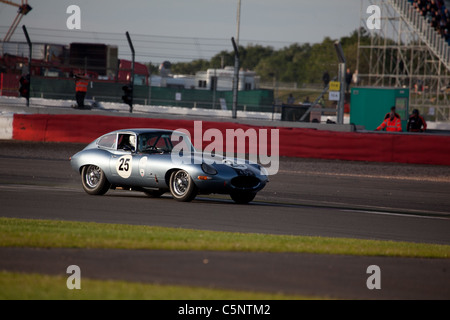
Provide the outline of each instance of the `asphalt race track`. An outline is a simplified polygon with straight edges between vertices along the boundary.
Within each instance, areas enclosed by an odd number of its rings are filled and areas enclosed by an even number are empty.
[[[177,203],[168,194],[159,199],[151,199],[138,192],[110,191],[104,196],[90,196],[82,191],[79,175],[71,170],[68,159],[72,154],[81,149],[84,145],[70,144],[0,141],[0,200],[2,217],[68,220],[175,227],[223,231],[356,238],[446,244],[450,244],[450,168],[441,166],[408,165],[298,159],[281,159],[280,171],[250,205],[236,205],[226,197],[199,197],[191,203]],[[424,259],[296,254],[155,251],[0,248],[0,270],[34,272],[65,275],[65,268],[71,264],[80,265],[84,276],[92,278],[193,285],[208,287],[263,291],[349,299],[450,299],[450,259]],[[371,265],[378,265],[382,273],[382,290],[368,290],[366,268]]]

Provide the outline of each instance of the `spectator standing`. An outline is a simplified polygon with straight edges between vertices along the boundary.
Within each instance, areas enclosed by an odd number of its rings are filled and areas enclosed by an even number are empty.
[[[348,67],[345,75],[346,89],[346,93],[349,93],[350,89],[350,85],[352,81],[353,75],[351,71],[350,72],[350,68],[349,69]]]
[[[324,72],[322,78],[324,85],[324,87],[328,86],[328,85],[330,81],[330,76],[328,70]]]
[[[25,97],[28,101],[30,97],[30,75],[28,74],[23,74],[19,81],[20,85],[19,92],[21,97]]]
[[[292,94],[293,93],[289,94],[289,96],[287,100],[287,104],[290,104],[291,105],[295,103],[295,99]]]
[[[427,124],[424,118],[420,115],[418,110],[414,108],[413,113],[410,117],[409,117],[407,125],[407,131],[410,132],[425,132],[427,128]]]
[[[357,86],[359,83],[359,79],[358,70],[355,70],[354,74],[353,72],[352,81],[353,85]]]
[[[415,93],[419,94],[420,96],[424,90],[424,85],[422,80],[418,80],[414,86]]]
[[[388,132],[401,132],[402,130],[401,124],[401,120],[395,116],[395,112],[391,110],[391,111],[388,118],[384,120],[380,126],[375,129],[376,131],[380,131],[384,129]]]

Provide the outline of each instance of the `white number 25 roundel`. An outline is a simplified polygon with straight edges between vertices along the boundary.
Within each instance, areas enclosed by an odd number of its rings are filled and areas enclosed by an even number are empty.
[[[119,158],[116,163],[116,171],[118,175],[125,179],[129,178],[132,172],[132,159],[131,155],[126,155]]]

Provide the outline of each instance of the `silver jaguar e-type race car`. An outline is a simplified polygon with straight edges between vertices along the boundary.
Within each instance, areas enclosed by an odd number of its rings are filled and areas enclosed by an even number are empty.
[[[264,188],[268,180],[268,175],[266,170],[258,164],[243,159],[227,158],[220,155],[206,155],[195,150],[187,134],[183,132],[157,129],[128,129],[108,133],[96,139],[79,152],[71,157],[71,165],[73,169],[80,173],[83,189],[90,195],[103,195],[110,189],[118,188],[145,192],[149,197],[158,197],[169,191],[177,201],[191,201],[199,194],[229,194],[236,203],[247,203],[253,200],[257,192]]]

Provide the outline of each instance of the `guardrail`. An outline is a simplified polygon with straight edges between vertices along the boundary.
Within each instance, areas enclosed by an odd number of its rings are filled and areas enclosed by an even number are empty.
[[[241,123],[202,121],[202,131],[211,128],[220,130],[224,136],[228,129],[256,130],[265,129],[269,132],[276,130],[278,146],[275,154],[271,146],[272,156],[276,155],[290,157],[332,159],[360,161],[390,162],[441,165],[450,166],[450,136],[431,134],[389,133],[369,132],[342,132],[290,127],[282,127],[266,125],[249,125]],[[88,143],[99,136],[108,132],[126,127],[159,127],[173,130],[183,128],[187,130],[194,136],[195,124],[193,120],[113,116],[65,114],[61,115],[51,114],[15,114],[13,120],[6,119],[11,127],[12,139],[19,140],[35,141]],[[250,150],[250,144],[246,144],[246,152]],[[252,150],[262,150],[258,148]]]

